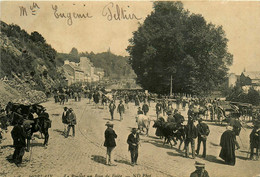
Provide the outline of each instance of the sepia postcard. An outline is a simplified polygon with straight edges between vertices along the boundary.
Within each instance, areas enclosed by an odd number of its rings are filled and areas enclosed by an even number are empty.
[[[170,138],[163,133],[159,136],[156,124],[159,114],[167,120],[173,112],[182,115],[184,119],[182,126],[188,124],[190,105],[196,95],[203,95],[209,99],[221,101],[223,96],[214,96],[222,92],[232,96],[230,88],[241,81],[245,94],[249,94],[251,87],[260,92],[260,1],[109,1],[40,1],[0,1],[1,32],[0,37],[1,52],[0,75],[1,79],[0,94],[1,115],[9,116],[8,108],[9,102],[32,106],[28,109],[35,111],[29,124],[30,131],[23,132],[19,127],[19,122],[4,128],[1,120],[0,153],[0,177],[141,177],[188,176],[213,177],[255,177],[260,176],[259,146],[260,140],[255,131],[259,132],[252,122],[252,114],[243,114],[243,127],[232,144],[233,150],[229,149],[225,156],[232,156],[232,162],[227,164],[223,158],[223,136],[227,130],[226,123],[217,123],[212,117],[220,120],[218,113],[211,110],[210,106],[206,103],[203,120],[210,130],[205,139],[193,138],[184,128],[170,130],[175,135]],[[256,156],[252,155],[252,136],[256,136],[257,146]],[[159,110],[158,105],[163,97],[167,102],[167,108]],[[224,79],[228,80],[228,86],[224,89],[221,84]],[[250,84],[242,83],[242,76],[250,80]],[[141,119],[138,112],[145,112],[145,117]],[[246,102],[248,110],[255,107]],[[134,128],[138,128],[141,134],[136,133]],[[26,142],[21,136],[26,133]],[[20,114],[22,112],[27,108],[21,107]],[[186,137],[181,137],[181,129]],[[150,106],[145,108],[147,100]],[[108,139],[109,133],[114,135]],[[67,115],[66,122],[62,119]]]

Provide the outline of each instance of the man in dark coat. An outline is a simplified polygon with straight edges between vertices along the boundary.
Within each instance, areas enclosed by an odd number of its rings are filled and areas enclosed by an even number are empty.
[[[196,126],[194,124],[193,120],[189,120],[188,123],[185,128],[185,138],[186,136],[185,143],[185,148],[186,152],[185,153],[185,157],[189,158],[189,143],[191,143],[192,155],[193,160],[195,157],[195,139],[197,138],[198,134]]]
[[[233,127],[233,130],[236,136],[235,137],[240,135],[240,133],[242,126],[239,120],[239,118],[240,114],[235,114],[236,117],[235,118],[231,118],[229,124],[229,125]],[[235,140],[235,144],[238,150],[239,149],[240,149],[239,143],[238,143],[236,139]]]
[[[258,161],[259,157],[259,152],[258,152],[260,148],[260,121],[259,123],[255,125],[250,135],[250,147],[251,151],[250,156],[250,160],[253,160],[254,150],[255,148],[256,150],[256,158]]]
[[[210,131],[208,125],[206,123],[202,122],[202,118],[201,117],[198,121],[197,130],[198,128],[198,141],[197,148],[196,152],[198,156],[200,149],[200,145],[202,141],[203,144],[203,153],[202,157],[205,158],[206,158],[206,146],[207,136],[209,135]]]
[[[124,104],[123,106],[123,102],[121,99],[120,103],[117,108],[117,112],[119,113],[120,117],[120,121],[123,120],[123,114],[125,111]]]
[[[114,110],[116,109],[116,105],[115,105],[113,100],[112,100],[109,105],[109,111],[111,116],[111,120],[115,119],[114,118]]]
[[[128,146],[129,144],[129,149],[131,156],[131,164],[132,166],[137,165],[138,152],[138,148],[140,139],[139,138],[139,133],[138,135],[137,130],[136,128],[132,128],[132,130],[131,135],[130,133],[127,140]]]
[[[221,158],[228,164],[231,165],[235,165],[235,132],[233,131],[233,127],[229,126],[228,126],[226,131],[222,134],[220,142],[220,146],[222,147],[219,156]]]
[[[68,126],[67,135],[65,137],[67,138],[69,136],[70,130],[72,127],[73,133],[73,138],[75,135],[75,126],[77,122],[76,121],[76,116],[72,108],[70,108],[68,112],[67,121],[68,119]]]
[[[147,114],[149,110],[149,107],[147,103],[146,102],[145,100],[144,103],[142,107],[142,112],[143,110],[144,115],[148,115]]]
[[[67,107],[64,107],[64,111],[62,115],[62,122],[64,125],[64,134],[65,134],[67,129],[66,124],[68,124],[68,116],[69,112]]]
[[[17,124],[14,127],[11,132],[11,133],[14,143],[15,150],[13,154],[13,159],[15,164],[19,167],[21,166],[23,156],[25,152],[26,142],[26,133],[23,126],[23,121],[21,120],[19,120]]]
[[[174,122],[175,123],[176,122],[175,118],[172,114],[172,111],[168,111],[167,114],[168,114],[167,121],[168,122]]]
[[[184,118],[178,110],[176,109],[174,112],[174,116],[173,116],[175,119],[175,121],[179,127],[185,120]]]
[[[106,161],[106,165],[115,166],[113,158],[113,151],[116,146],[116,144],[115,140],[117,137],[117,135],[113,129],[113,122],[112,124],[109,120],[105,125],[107,126],[107,129],[105,131],[105,139],[104,146],[107,147]]]
[[[96,91],[93,96],[94,104],[95,102],[95,107],[97,108],[99,101],[100,95],[98,91]]]
[[[205,169],[205,164],[200,162],[197,162],[196,160],[195,164],[196,170],[190,174],[190,177],[209,177],[209,175],[207,171]]]
[[[156,110],[157,120],[159,118],[159,114],[161,114],[162,110],[162,105],[160,101],[158,101],[156,105]]]

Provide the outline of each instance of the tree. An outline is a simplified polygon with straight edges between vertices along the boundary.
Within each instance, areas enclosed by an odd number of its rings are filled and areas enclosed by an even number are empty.
[[[70,52],[70,55],[77,56],[78,56],[78,50],[74,47],[73,47]]]
[[[259,105],[260,101],[260,96],[258,92],[259,91],[257,91],[253,88],[251,87],[248,92],[247,97],[247,102],[252,104],[255,105]]]
[[[227,50],[227,44],[228,40],[225,36],[225,33],[222,28],[206,22],[202,16],[197,14],[191,14],[183,8],[182,2],[154,2],[154,11],[145,19],[144,23],[139,25],[138,30],[133,33],[133,37],[129,40],[130,44],[127,49],[130,55],[130,63],[137,76],[137,81],[145,89],[159,93],[168,93],[170,86],[170,77],[172,74],[173,80],[173,88],[174,92],[182,92],[199,94],[200,93],[208,92],[216,86],[222,83],[227,74],[228,66],[232,64],[233,56]]]
[[[31,33],[30,37],[33,42],[38,42],[45,43],[45,39],[44,38],[41,34],[36,31],[35,31]]]

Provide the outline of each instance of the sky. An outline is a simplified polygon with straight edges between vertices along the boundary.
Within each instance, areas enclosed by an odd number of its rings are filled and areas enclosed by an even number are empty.
[[[107,51],[110,47],[111,52],[120,55],[127,56],[128,54],[125,50],[129,44],[128,40],[132,37],[132,33],[137,30],[138,24],[143,22],[153,9],[151,1],[97,1],[41,1],[1,1],[1,20],[9,24],[13,23],[18,25],[29,33],[37,31],[44,37],[49,44],[59,52],[68,53],[73,47],[77,48],[79,52],[89,52],[93,51],[95,53]],[[260,71],[260,2],[230,1],[183,1],[184,8],[189,10],[191,13],[202,14],[207,22],[211,22],[218,26],[223,26],[226,36],[229,40],[228,45],[228,51],[233,54],[234,58],[233,64],[230,68],[230,72],[239,74],[245,69],[248,71]],[[112,14],[116,13],[117,7],[124,10],[125,14],[129,15],[133,18],[127,20],[122,18],[118,20],[110,16],[110,11]],[[86,18],[75,18],[77,14],[84,14]]]

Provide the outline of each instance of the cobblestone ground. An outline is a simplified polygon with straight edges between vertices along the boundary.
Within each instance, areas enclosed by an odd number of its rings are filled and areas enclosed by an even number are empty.
[[[130,166],[130,155],[126,141],[132,127],[136,127],[135,118],[137,108],[131,103],[125,113],[123,121],[119,121],[119,114],[115,112],[114,129],[118,135],[117,141],[117,146],[114,151],[114,156],[117,166],[105,166],[105,160],[106,150],[103,145],[104,139],[105,123],[111,118],[108,109],[101,106],[97,108],[92,104],[88,104],[88,100],[84,99],[80,102],[75,102],[71,99],[65,106],[73,108],[77,116],[76,136],[65,138],[63,134],[64,127],[61,121],[61,115],[63,111],[63,105],[56,104],[51,100],[43,104],[47,109],[52,121],[52,126],[49,130],[50,137],[49,141],[49,145],[47,149],[42,146],[43,142],[39,134],[35,133],[35,139],[32,143],[32,152],[25,152],[23,166],[19,168],[9,161],[14,150],[10,145],[13,143],[10,135],[11,127],[9,127],[9,131],[4,135],[6,139],[1,144],[2,147],[0,155],[0,176],[74,176],[118,177],[123,176],[138,177],[159,176],[157,177],[168,176],[189,176],[195,169],[194,165],[195,161],[201,161],[206,163],[206,169],[211,176],[244,177],[250,177],[260,175],[260,161],[248,161],[249,135],[252,130],[248,129],[242,130],[238,140],[241,146],[240,150],[236,152],[237,161],[235,166],[230,166],[223,164],[222,160],[218,157],[220,150],[219,143],[221,134],[225,131],[225,127],[209,123],[211,132],[208,138],[207,145],[207,159],[202,159],[200,155],[195,159],[183,158],[183,152],[176,148],[177,146],[172,148],[168,145],[162,145],[162,140],[155,137],[155,129],[152,128],[153,122],[150,124],[149,136],[141,135],[141,145],[139,151],[138,165],[134,167]],[[153,102],[150,108],[149,115],[152,119],[156,119],[155,114],[155,105]],[[182,115],[187,115],[186,111],[182,111]]]

